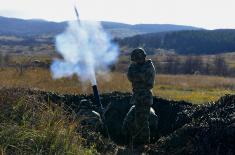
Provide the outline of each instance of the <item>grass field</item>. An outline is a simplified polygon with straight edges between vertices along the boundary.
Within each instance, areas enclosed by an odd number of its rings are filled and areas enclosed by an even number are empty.
[[[77,155],[92,155],[97,154],[93,146],[86,145],[85,140],[77,131],[79,121],[73,113],[69,115],[65,113],[63,108],[54,104],[53,107],[49,104],[39,100],[36,95],[22,94],[22,92],[12,92],[9,90],[5,90],[4,93],[1,89],[0,96],[0,155],[28,155],[32,154],[37,155],[41,155],[45,154],[50,155],[60,155],[64,154]]]
[[[189,101],[196,104],[199,104],[217,100],[221,96],[228,94],[235,94],[235,78],[230,78],[210,76],[192,75],[157,75],[156,79],[156,83],[153,91],[154,95],[168,99],[177,100],[182,100]],[[56,80],[52,80],[51,73],[47,70],[38,68],[34,69],[26,69],[21,76],[15,69],[11,68],[6,68],[0,71],[0,87],[16,87],[33,88],[37,88],[48,91],[53,91],[61,93],[83,94],[87,93],[91,93],[91,88],[89,83],[80,83],[76,76],[69,78],[64,78]],[[106,76],[98,76],[98,86],[101,93],[109,92],[114,91],[131,92],[131,85],[127,79],[124,73],[113,72]]]

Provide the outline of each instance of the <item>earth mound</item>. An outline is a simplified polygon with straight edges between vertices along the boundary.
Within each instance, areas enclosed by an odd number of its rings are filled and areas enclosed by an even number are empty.
[[[151,128],[151,142],[149,154],[176,154],[180,155],[185,154],[229,154],[235,154],[235,95],[227,95],[222,97],[216,102],[200,105],[196,105],[183,101],[171,101],[156,97],[154,97],[154,101],[153,108],[159,119],[157,129],[152,127]],[[128,139],[122,134],[121,129],[122,122],[131,105],[129,103],[132,94],[126,93],[114,92],[101,95],[101,101],[106,110],[104,114],[105,118],[105,126],[107,127],[111,140],[120,146],[128,143]],[[79,104],[82,99],[87,99],[93,102],[91,108],[92,110],[99,111],[99,107],[95,104],[93,95],[81,95],[59,94],[51,92],[47,92],[38,90],[15,88],[10,89],[2,88],[0,91],[0,96],[14,96],[15,98],[24,97],[28,98],[35,97],[42,103],[51,103],[63,106],[65,111],[78,113],[80,109]],[[117,147],[110,147],[107,149],[117,149]],[[101,149],[100,153],[104,153]]]

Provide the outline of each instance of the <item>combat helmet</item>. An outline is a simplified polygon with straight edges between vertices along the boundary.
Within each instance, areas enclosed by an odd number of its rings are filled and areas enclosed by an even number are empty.
[[[131,53],[131,61],[135,61],[142,60],[146,58],[146,53],[144,49],[142,48],[138,48],[134,49]]]
[[[79,104],[79,109],[88,109],[92,108],[92,104],[91,101],[90,101],[86,99],[82,99]]]

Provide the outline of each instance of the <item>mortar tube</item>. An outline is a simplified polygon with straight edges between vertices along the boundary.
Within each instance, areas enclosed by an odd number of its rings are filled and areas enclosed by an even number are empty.
[[[102,121],[104,124],[104,128],[105,132],[107,135],[109,140],[110,140],[110,136],[108,128],[106,125],[104,116],[103,111],[104,113],[104,109],[101,103],[99,94],[98,90],[97,85],[93,85],[92,88],[93,88],[93,92],[96,104],[98,104],[99,105],[101,110],[100,114]]]
[[[92,87],[95,100],[95,103],[100,106],[101,110],[103,110],[103,107],[101,103],[99,94],[98,90],[97,85],[93,85]]]

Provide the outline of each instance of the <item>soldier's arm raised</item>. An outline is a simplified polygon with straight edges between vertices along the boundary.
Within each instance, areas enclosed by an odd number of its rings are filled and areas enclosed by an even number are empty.
[[[146,80],[147,87],[148,86],[151,90],[153,87],[155,82],[155,78],[156,72],[155,68],[151,60],[148,60],[148,67],[147,65],[145,74]]]
[[[139,71],[137,66],[135,64],[131,64],[128,69],[128,73],[127,74],[128,80],[132,82],[136,82],[143,81],[144,77],[144,73],[143,73]]]

